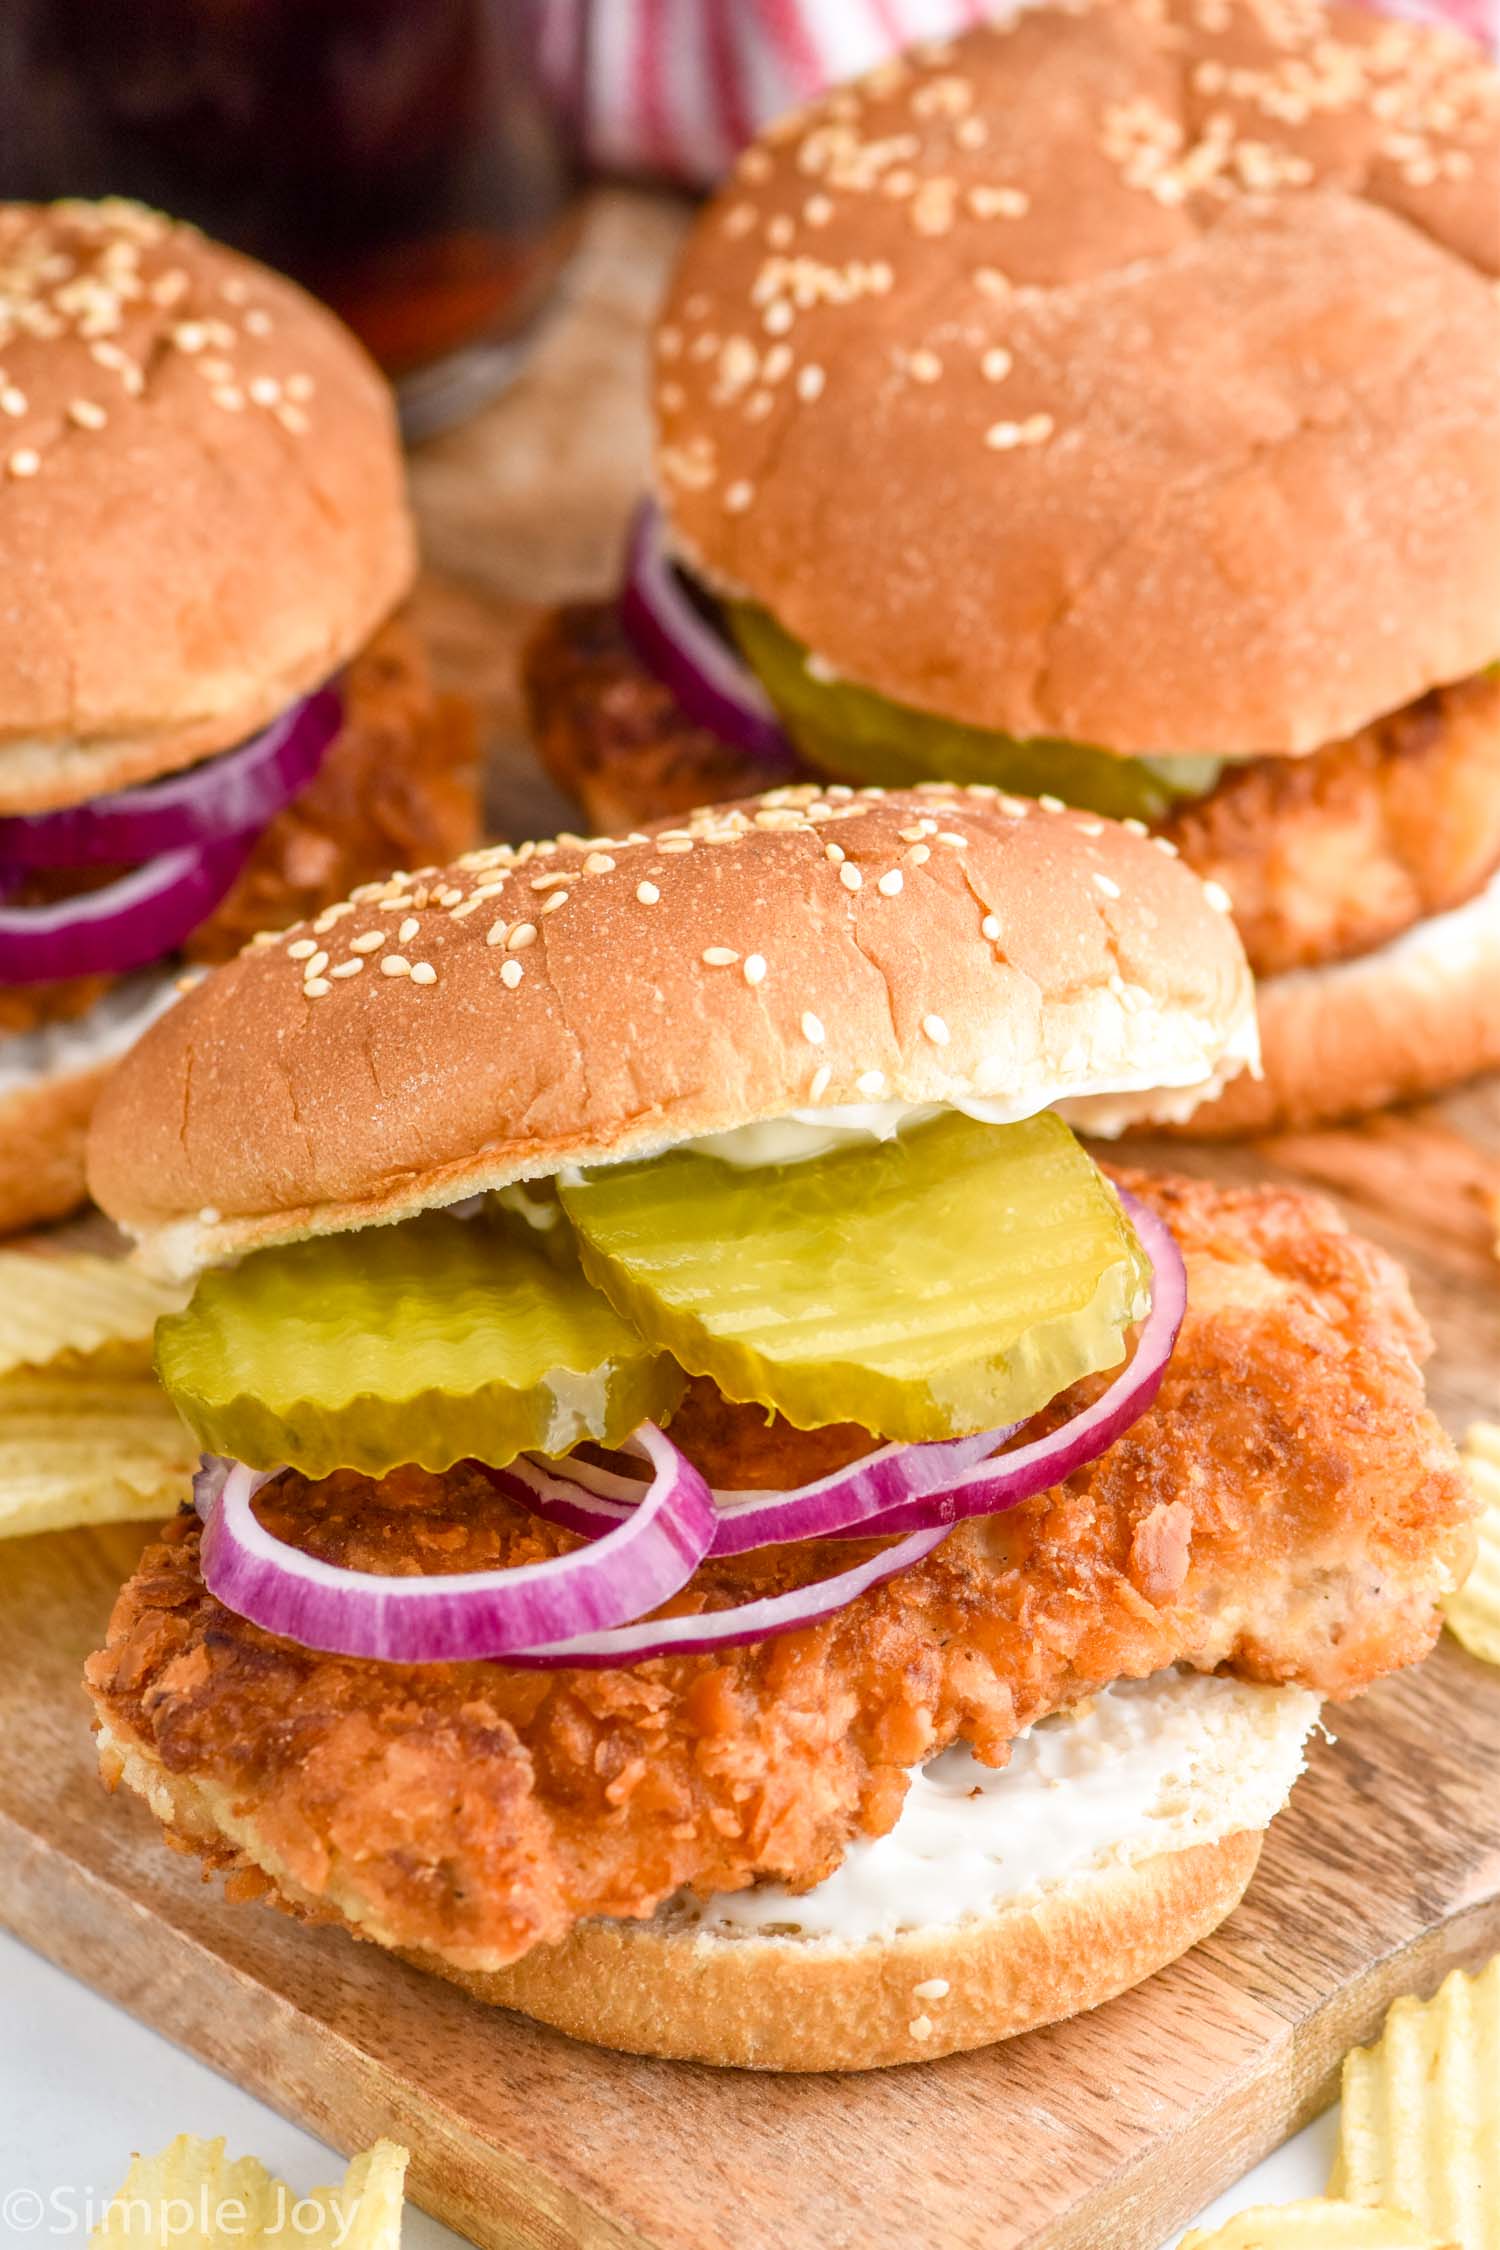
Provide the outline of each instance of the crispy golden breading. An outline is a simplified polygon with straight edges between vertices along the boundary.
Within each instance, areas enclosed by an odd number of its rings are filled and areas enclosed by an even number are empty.
[[[1161,825],[1189,865],[1227,888],[1252,969],[1259,977],[1357,956],[1478,893],[1500,862],[1500,675],[1491,672],[1435,692],[1345,741],[1301,758],[1264,758],[1227,768],[1217,787]],[[611,832],[785,781],[785,772],[747,758],[688,721],[669,691],[635,656],[611,607],[597,603],[557,611],[544,622],[527,653],[526,682],[535,740],[551,775],[584,805],[591,821]]]
[[[358,883],[385,876],[397,868],[445,862],[473,845],[478,833],[477,756],[473,713],[464,701],[433,691],[420,639],[400,618],[388,622],[352,661],[345,676],[345,722],[314,781],[266,827],[232,890],[181,949],[194,962],[215,964],[232,957],[256,930],[282,928],[341,899]],[[0,1035],[78,1017],[111,986],[111,977],[92,977],[0,990]],[[93,887],[109,874],[59,873],[38,879],[19,896],[40,899]]]
[[[683,1885],[724,1892],[766,1874],[805,1887],[830,1872],[857,1831],[884,1832],[899,1812],[907,1769],[958,1738],[998,1765],[1019,1729],[1109,1682],[1181,1662],[1344,1696],[1426,1653],[1439,1626],[1438,1599],[1467,1561],[1473,1503],[1450,1445],[1425,1408],[1418,1362],[1428,1343],[1397,1267],[1308,1196],[1136,1179],[1131,1183],[1171,1221],[1189,1258],[1191,1311],[1157,1404],[1104,1458],[1046,1496],[956,1531],[926,1562],[817,1626],[761,1645],[606,1672],[530,1672],[483,1665],[402,1668],[329,1658],[271,1639],[226,1612],[202,1589],[195,1522],[184,1516],[146,1554],[87,1676],[116,1745],[139,1745],[172,1776],[216,1786],[254,1827],[258,1851],[312,1901],[357,1895],[395,1942],[462,1959],[515,1957],[588,1915],[641,1916]],[[406,1573],[515,1564],[560,1551],[569,1537],[517,1512],[472,1468],[271,1487],[265,1519],[313,1553],[367,1570]],[[674,1607],[717,1604],[807,1581],[867,1550],[825,1542],[706,1566]],[[744,1472],[750,1420],[695,1390],[674,1428],[711,1477]],[[780,1475],[798,1472],[796,1447],[784,1428],[771,1436]]]
[[[1423,919],[1457,906],[1479,892],[1500,863],[1500,677],[1492,672],[1434,692],[1347,740],[1302,759],[1263,759],[1227,771],[1211,795],[1182,809],[1165,827],[1190,866],[1227,888],[1252,968],[1261,977],[1369,953]]]

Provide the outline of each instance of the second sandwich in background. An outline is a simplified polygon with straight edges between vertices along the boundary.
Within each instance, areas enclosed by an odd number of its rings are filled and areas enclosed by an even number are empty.
[[[1451,1083],[1500,1058],[1500,75],[1458,35],[1340,7],[1105,1],[1033,9],[881,68],[763,135],[690,235],[655,337],[658,511],[640,524],[621,607],[563,612],[532,651],[532,698],[542,752],[599,823],[623,827],[744,786],[793,750],[812,770],[856,782],[986,781],[1145,821],[1229,895],[1260,989],[1265,1079],[1241,1079],[1189,1127],[1212,1135],[1353,1112]]]
[[[160,215],[129,203],[0,206],[0,536],[6,587],[0,610],[0,1233],[66,1213],[84,1198],[82,1139],[107,1069],[172,998],[183,966],[226,960],[255,931],[315,915],[362,880],[463,849],[477,836],[476,743],[468,709],[432,690],[420,638],[396,611],[413,584],[415,548],[390,392],[335,318],[286,280]]]
[[[1234,1907],[1297,1772],[1317,1708],[1425,1655],[1472,1549],[1472,1498],[1422,1394],[1426,1337],[1399,1270],[1316,1197],[1102,1173],[1069,1129],[1106,1105],[1150,1117],[1232,1079],[1255,1054],[1251,984],[1230,918],[1180,862],[1111,821],[981,791],[867,792],[789,790],[624,836],[500,848],[359,893],[310,955],[304,930],[245,952],[156,1025],[105,1090],[91,1140],[94,1191],[152,1261],[199,1283],[157,1335],[165,1387],[211,1455],[187,1509],[145,1553],[89,1670],[104,1769],[250,1896],[347,1929],[578,2036],[629,2050],[780,2069],[866,2068],[974,2046],[1094,2005],[1173,1959]]]

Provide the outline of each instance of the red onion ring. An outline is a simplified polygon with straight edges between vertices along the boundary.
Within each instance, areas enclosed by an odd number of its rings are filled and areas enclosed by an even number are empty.
[[[164,854],[101,888],[40,906],[0,905],[0,984],[37,983],[105,973],[125,973],[169,954],[227,895],[249,856],[255,841],[253,834]]]
[[[214,1497],[211,1474],[203,1485],[209,1512],[200,1552],[204,1584],[224,1606],[270,1633],[328,1653],[403,1664],[511,1659],[522,1650],[598,1634],[657,1607],[687,1584],[711,1544],[715,1519],[709,1487],[656,1425],[645,1423],[637,1434],[655,1473],[633,1515],[589,1546],[545,1561],[504,1570],[389,1578],[332,1565],[280,1541],[257,1520],[251,1503],[266,1477],[234,1462]]]
[[[331,683],[290,708],[268,728],[244,744],[161,779],[48,813],[0,818],[0,869],[124,864],[138,865],[161,854],[259,831],[315,777],[343,722],[342,695]]]
[[[766,1597],[714,1611],[642,1622],[512,1653],[505,1661],[512,1667],[527,1669],[570,1668],[609,1669],[654,1658],[707,1653],[772,1638],[818,1623],[856,1600],[863,1593],[922,1562],[949,1534],[950,1526],[941,1525],[919,1531],[845,1571],[780,1596]]]
[[[794,770],[800,761],[763,687],[726,638],[701,614],[683,585],[666,546],[664,520],[658,504],[647,498],[638,505],[629,534],[620,615],[625,632],[645,664],[663,681],[692,721],[758,760]]]

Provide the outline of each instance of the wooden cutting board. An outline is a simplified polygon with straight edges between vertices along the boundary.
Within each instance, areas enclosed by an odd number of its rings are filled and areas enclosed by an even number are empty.
[[[145,1534],[124,1530],[0,1546],[0,1920],[28,1942],[346,2150],[387,2132],[411,2146],[416,2199],[482,2245],[737,2250],[1153,2250],[1177,2225],[1330,2098],[1341,2052],[1372,2031],[1390,1997],[1500,1948],[1500,1678],[1447,1644],[1429,1664],[1343,1712],[1270,1839],[1246,1903],[1212,1939],[1148,1985],[1088,2017],[985,2053],[863,2077],[779,2080],[622,2059],[480,2007],[337,1933],[302,1930],[263,1908],[233,1907],[162,1843],[143,1807],[98,1789],[78,1675]],[[515,652],[541,602],[610,583],[621,522],[642,473],[642,332],[682,217],[672,204],[615,194],[597,203],[569,292],[517,388],[468,428],[425,449],[413,471],[432,566],[420,601],[446,674],[481,701],[492,741],[492,812],[508,831],[544,831],[568,815],[525,756],[514,683]],[[1500,1411],[1500,1276],[1491,1203],[1500,1193],[1500,1086],[1354,1130],[1286,1138],[1249,1152],[1162,1150],[1164,1159],[1216,1178],[1313,1181],[1337,1193],[1353,1220],[1405,1258],[1439,1343],[1432,1395],[1452,1429]]]

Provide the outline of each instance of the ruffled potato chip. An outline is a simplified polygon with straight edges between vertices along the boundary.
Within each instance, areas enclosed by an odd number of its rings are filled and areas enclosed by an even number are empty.
[[[103,1351],[111,1354],[110,1371],[119,1372],[125,1353],[134,1372],[149,1372],[151,1339],[156,1319],[186,1303],[187,1291],[154,1281],[119,1258],[84,1250],[55,1248],[45,1237],[33,1242],[0,1250],[0,1377],[20,1368],[47,1368],[59,1362],[75,1364]]]
[[[1390,2008],[1377,2045],[1353,2051],[1344,2062],[1339,2150],[1331,2189],[1352,2202],[1409,2210],[1434,2240],[1459,2250],[1500,2250],[1500,1964],[1499,1957],[1476,1976],[1451,1973],[1430,2001],[1403,1997]]]
[[[169,1516],[186,1497],[198,1454],[196,1442],[151,1376],[105,1378],[96,1373],[54,1369],[43,1373],[13,1372],[0,1378],[0,1538],[128,1521],[148,1521]]]
[[[1282,2206],[1264,2206],[1245,2210],[1211,2233],[1194,2230],[1183,2238],[1178,2250],[1451,2250],[1401,2212],[1320,2198]]]
[[[1464,1450],[1466,1469],[1483,1508],[1477,1525],[1478,1547],[1473,1568],[1462,1586],[1448,1598],[1445,1607],[1447,1627],[1471,1654],[1491,1664],[1500,1664],[1500,1427],[1479,1423],[1470,1430]]]
[[[299,2194],[254,2158],[226,2159],[224,2139],[209,2141],[183,2134],[157,2157],[136,2157],[115,2200],[90,2237],[90,2250],[399,2250],[408,2151],[384,2140],[352,2162],[342,2185]]]

